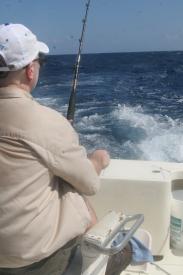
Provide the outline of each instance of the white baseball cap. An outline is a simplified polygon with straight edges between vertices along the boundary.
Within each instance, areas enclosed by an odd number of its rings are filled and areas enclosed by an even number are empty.
[[[49,48],[45,43],[38,41],[36,36],[27,28],[21,24],[4,24],[0,26],[0,56],[4,64],[0,64],[0,72],[12,71],[16,71],[26,66],[32,62],[32,61],[38,57],[39,53],[45,54],[49,53]]]

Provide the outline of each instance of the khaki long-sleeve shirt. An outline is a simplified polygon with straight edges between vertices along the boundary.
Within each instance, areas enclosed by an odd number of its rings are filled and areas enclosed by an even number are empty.
[[[90,195],[95,194],[99,187],[99,178],[92,164],[87,158],[85,149],[79,145],[78,138],[70,123],[62,116],[57,112],[47,107],[41,105],[32,98],[30,94],[18,89],[8,88],[0,88],[0,267],[16,267],[25,266],[42,259],[50,255],[72,239],[85,231],[90,221],[90,215],[81,194]]]

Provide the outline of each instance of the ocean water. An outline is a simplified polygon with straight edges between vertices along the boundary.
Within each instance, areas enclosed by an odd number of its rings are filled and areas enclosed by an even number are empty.
[[[80,142],[90,151],[99,148],[107,149],[113,158],[152,160],[183,162],[183,52],[148,52],[144,53],[122,53],[100,54],[92,54],[82,55],[79,78],[77,89],[77,100],[74,127],[79,134]],[[40,81],[33,94],[39,102],[57,110],[66,116],[71,87],[73,68],[76,57],[75,55],[60,55],[58,56],[49,56],[46,64],[41,72]]]

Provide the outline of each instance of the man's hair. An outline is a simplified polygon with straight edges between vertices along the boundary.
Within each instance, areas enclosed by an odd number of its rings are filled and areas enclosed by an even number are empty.
[[[0,67],[5,67],[6,65],[6,63],[2,55],[0,55]],[[0,71],[0,79],[4,79],[5,78],[8,76],[9,72],[6,72]]]

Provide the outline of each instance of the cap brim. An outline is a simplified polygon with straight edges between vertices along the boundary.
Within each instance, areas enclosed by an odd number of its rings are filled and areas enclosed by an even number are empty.
[[[48,54],[49,53],[49,49],[47,45],[45,43],[38,41],[38,48],[40,53]]]

